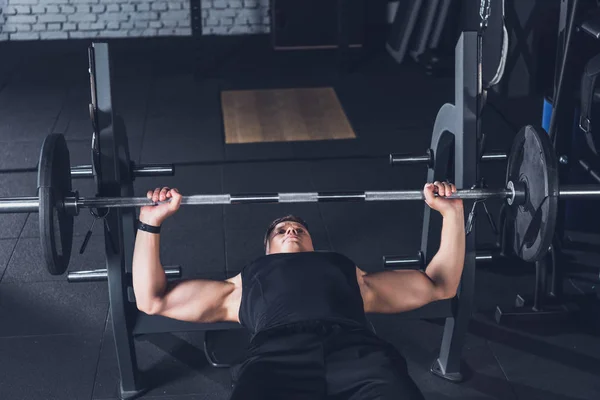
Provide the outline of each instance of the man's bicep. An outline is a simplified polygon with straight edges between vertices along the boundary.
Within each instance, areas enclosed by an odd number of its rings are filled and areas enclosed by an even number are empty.
[[[213,322],[226,320],[228,316],[228,301],[235,290],[235,286],[232,282],[224,281],[202,280],[197,279],[177,282],[169,285],[163,298],[161,299],[155,314],[179,320],[193,322]]]
[[[435,285],[427,275],[420,271],[416,270],[396,270],[394,271],[385,271],[368,274],[363,274],[359,279],[359,283],[363,297],[365,312],[370,313],[399,313],[408,311],[419,308],[433,301],[438,300],[437,291]]]

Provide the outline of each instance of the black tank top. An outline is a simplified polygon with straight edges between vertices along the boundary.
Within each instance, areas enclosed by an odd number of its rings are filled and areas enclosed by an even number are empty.
[[[354,325],[367,326],[367,321],[362,298],[356,277],[356,265],[348,258],[338,253],[330,252],[302,252],[300,253],[280,253],[263,256],[245,266],[242,272],[242,281],[243,289],[239,315],[240,323],[254,334],[267,329],[292,323],[311,320],[325,320]]]

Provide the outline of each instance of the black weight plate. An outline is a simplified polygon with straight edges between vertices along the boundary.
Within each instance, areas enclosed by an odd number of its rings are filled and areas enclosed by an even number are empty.
[[[70,164],[70,157],[67,144],[62,134],[50,134],[45,139],[40,153],[38,177],[39,215],[40,240],[45,262],[49,272],[53,275],[61,275],[66,271],[70,260],[73,238],[73,232],[74,218],[63,208],[63,198],[72,195]]]
[[[534,262],[542,259],[547,253],[553,239],[557,216],[559,187],[557,158],[548,135],[543,129],[525,125],[516,136],[509,154],[506,181],[525,183],[526,195],[523,204],[513,204],[509,209],[508,223],[511,235],[512,245],[515,254],[525,261]]]

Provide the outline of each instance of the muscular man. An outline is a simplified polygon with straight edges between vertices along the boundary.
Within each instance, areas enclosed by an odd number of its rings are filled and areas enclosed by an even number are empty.
[[[159,256],[159,234],[138,230],[133,259],[133,283],[138,309],[146,313],[185,321],[200,322],[235,321],[248,328],[253,335],[245,360],[232,371],[234,386],[231,399],[289,400],[296,399],[423,399],[422,394],[408,375],[406,363],[393,346],[377,337],[366,318],[365,313],[399,313],[418,308],[431,302],[454,297],[461,277],[465,250],[464,214],[462,200],[443,198],[456,190],[453,184],[435,182],[424,186],[425,202],[443,215],[443,225],[439,250],[424,271],[404,270],[365,273],[345,256],[334,252],[315,252],[307,224],[298,217],[290,216],[278,219],[269,226],[264,239],[266,253],[245,266],[240,274],[224,281],[191,280],[168,283]],[[142,207],[139,220],[144,224],[157,227],[180,208],[181,196],[176,189],[159,188],[146,194],[155,202],[171,199],[162,205]]]

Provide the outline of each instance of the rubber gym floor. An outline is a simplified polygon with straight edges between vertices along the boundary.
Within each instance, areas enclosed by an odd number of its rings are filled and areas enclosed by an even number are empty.
[[[125,118],[133,160],[144,163],[176,163],[175,177],[136,179],[136,195],[144,195],[147,189],[165,185],[179,188],[183,194],[348,190],[419,190],[427,179],[424,165],[391,168],[386,161],[390,152],[422,154],[428,146],[437,109],[454,98],[453,77],[428,77],[412,64],[398,66],[383,52],[369,52],[351,73],[341,74],[335,69],[334,56],[327,52],[270,52],[267,39],[263,37],[223,41],[219,69],[194,80],[195,58],[191,40],[111,41],[114,108]],[[378,334],[398,347],[408,362],[410,374],[428,399],[514,399],[575,400],[600,398],[600,340],[595,302],[565,322],[509,326],[494,323],[495,306],[510,307],[517,294],[532,295],[534,266],[505,260],[477,266],[476,309],[463,353],[465,383],[452,384],[428,373],[442,338],[443,320],[405,320],[392,316],[371,316]],[[106,282],[69,284],[64,276],[50,276],[42,266],[36,214],[0,215],[0,399],[117,399],[118,371],[111,329]],[[291,212],[308,220],[317,249],[342,252],[367,271],[379,270],[383,255],[414,255],[419,248],[423,208],[422,202],[186,207],[165,224],[160,242],[163,265],[182,265],[184,278],[201,277],[219,279],[232,276],[262,251],[262,233],[272,219]],[[41,143],[48,132],[64,133],[68,141],[72,165],[90,164],[89,81],[85,41],[3,44],[0,68],[0,170],[36,166]],[[333,87],[358,137],[352,140],[225,145],[220,99],[220,90],[288,87]],[[227,399],[231,384],[228,370],[209,367],[202,350],[202,332],[155,335],[136,342],[140,369],[154,386],[143,398],[170,400]],[[486,107],[483,119],[489,150],[507,151],[517,126],[526,122],[539,123],[541,107],[536,99],[526,103],[509,103],[500,115],[497,107]],[[592,253],[578,252],[578,263],[566,266],[565,292],[576,302],[585,294],[597,301],[598,264]],[[103,241],[99,224],[83,256],[77,252],[92,219],[84,212],[77,220],[71,271],[104,268]],[[0,173],[0,197],[36,195],[36,173]],[[504,163],[488,163],[481,168],[491,187],[503,185]],[[485,218],[478,218],[478,241],[483,245],[494,241]],[[95,195],[93,180],[74,180],[81,195]],[[496,217],[499,203],[490,202],[490,208]]]

